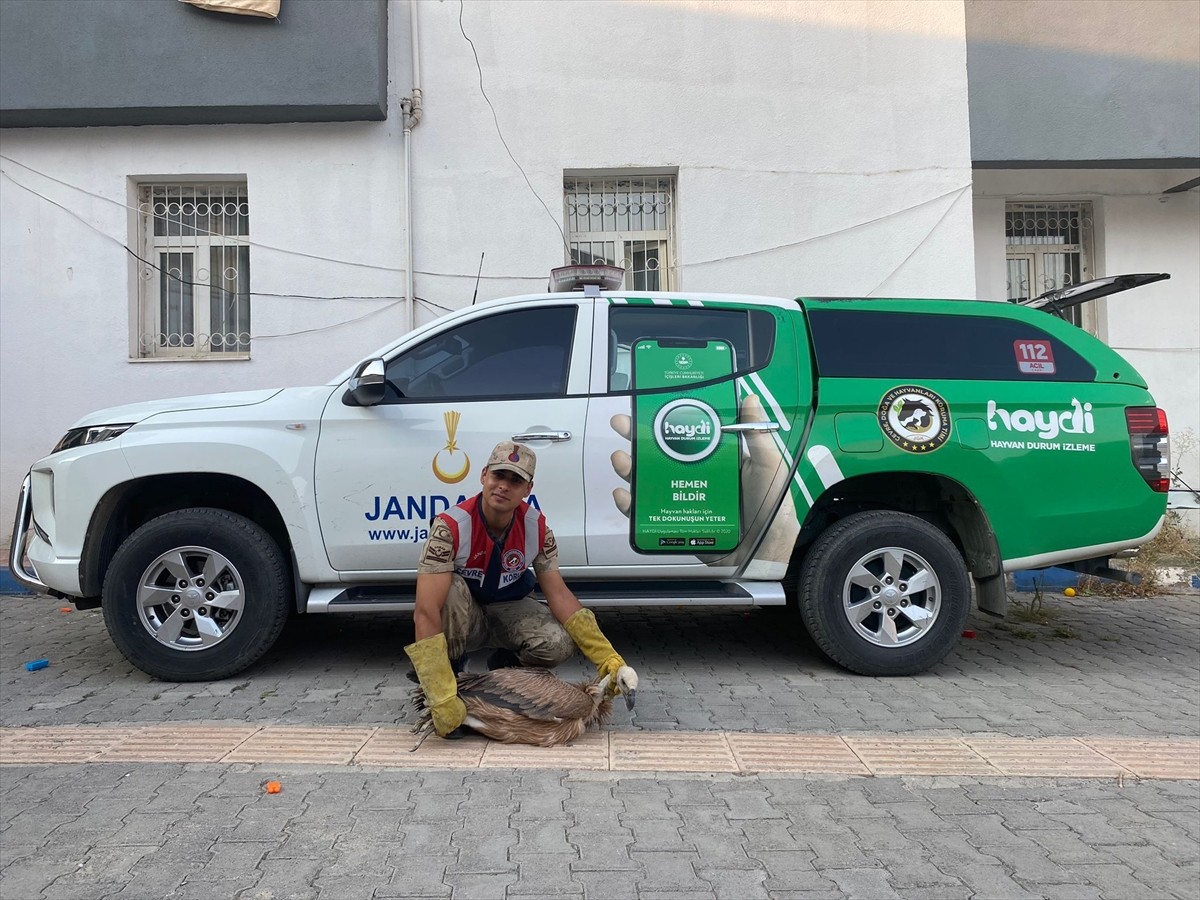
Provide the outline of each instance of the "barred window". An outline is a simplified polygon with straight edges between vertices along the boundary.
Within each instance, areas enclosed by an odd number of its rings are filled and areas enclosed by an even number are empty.
[[[246,183],[140,184],[137,245],[140,249],[137,344],[134,354],[137,358],[179,358],[244,357],[249,355],[251,338],[250,301],[250,250],[249,213]]]
[[[1099,277],[1092,269],[1092,238],[1093,226],[1092,203],[1085,201],[1072,202],[1011,202],[1006,204],[1005,230],[1006,236],[1007,298],[1016,302]],[[1082,307],[1074,306],[1067,311],[1068,318],[1076,325],[1087,325]]]
[[[620,266],[626,271],[623,287],[627,290],[670,290],[676,288],[673,233],[675,180],[673,176],[638,176],[617,178],[596,177],[564,178],[565,216],[568,230],[569,262],[577,264],[604,264]]]

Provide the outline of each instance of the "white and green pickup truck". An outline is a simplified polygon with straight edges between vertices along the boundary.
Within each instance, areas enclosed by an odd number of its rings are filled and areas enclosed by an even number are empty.
[[[1110,558],[1151,539],[1162,525],[1170,467],[1166,420],[1137,371],[1103,343],[1047,311],[1088,297],[1085,285],[1028,306],[975,301],[782,298],[599,290],[594,284],[578,290],[492,301],[454,312],[403,336],[325,384],[148,402],[102,410],[75,423],[49,455],[33,463],[20,496],[9,569],[29,589],[102,610],[113,641],[136,667],[165,680],[224,678],[256,662],[275,642],[289,615],[411,609],[417,561],[431,517],[479,491],[482,462],[499,439],[525,443],[539,454],[532,497],[555,531],[564,577],[586,606],[795,605],[819,647],[843,667],[873,675],[914,674],[940,662],[958,639],[971,605],[1005,614],[1005,571],[1062,565],[1111,576]],[[1167,276],[1129,276],[1125,286]]]

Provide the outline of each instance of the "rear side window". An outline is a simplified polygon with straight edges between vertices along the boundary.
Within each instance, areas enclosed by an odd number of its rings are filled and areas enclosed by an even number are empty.
[[[776,325],[774,316],[768,310],[741,310],[675,306],[613,306],[609,313],[609,392],[628,391],[630,382],[630,347],[635,340],[646,337],[703,340],[721,339],[730,342],[735,354],[735,376],[764,367],[770,360],[774,346]]]
[[[1048,381],[1094,382],[1096,369],[1076,351],[1038,327],[1014,320],[981,316],[927,315],[912,313],[809,308],[808,313],[819,371],[823,377]]]

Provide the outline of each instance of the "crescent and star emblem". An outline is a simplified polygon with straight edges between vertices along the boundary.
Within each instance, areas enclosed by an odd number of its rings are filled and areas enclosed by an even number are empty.
[[[468,455],[459,449],[456,443],[456,433],[461,414],[456,411],[446,411],[443,416],[446,428],[447,439],[445,446],[434,455],[432,462],[432,472],[438,480],[447,484],[454,484],[464,480],[470,470],[470,460]],[[448,472],[440,466],[439,459],[445,453],[449,459],[461,455],[462,459],[461,467],[456,471]]]

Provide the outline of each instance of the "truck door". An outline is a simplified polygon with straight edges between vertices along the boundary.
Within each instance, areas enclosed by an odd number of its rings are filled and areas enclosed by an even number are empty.
[[[597,300],[593,346],[592,398],[589,403],[584,468],[588,504],[586,526],[589,566],[610,566],[612,577],[635,576],[654,566],[656,576],[723,577],[738,573],[769,579],[782,577],[798,527],[794,493],[799,500],[804,484],[792,478],[810,410],[812,379],[810,356],[799,308],[785,301],[748,303],[726,300],[627,297]],[[740,461],[741,540],[736,551],[716,557],[701,551],[647,554],[633,550],[630,540],[630,439],[635,390],[631,383],[633,342],[644,337],[728,341],[734,356],[731,390],[736,392],[740,424],[749,428],[739,434]],[[786,535],[770,534],[783,560],[760,565],[759,548],[765,546],[768,527],[779,520]],[[696,513],[681,494],[681,513]],[[783,517],[775,515],[782,505]]]
[[[316,455],[315,494],[322,535],[332,568],[342,571],[413,572],[432,517],[481,490],[480,476],[492,447],[502,439],[527,444],[538,456],[531,502],[543,510],[557,539],[562,567],[584,564],[582,455],[591,337],[592,304],[548,301],[541,305],[488,311],[402,348],[386,361],[386,395],[381,404],[366,408],[344,405],[336,391],[325,411]]]

